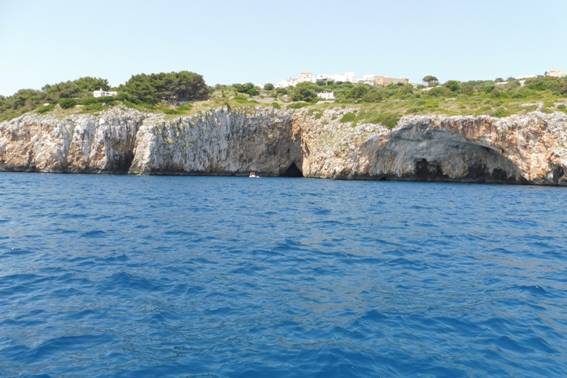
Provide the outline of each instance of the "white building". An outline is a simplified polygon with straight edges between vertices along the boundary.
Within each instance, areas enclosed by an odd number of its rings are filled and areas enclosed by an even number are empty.
[[[356,75],[352,72],[346,72],[342,74],[326,74],[318,75],[317,79],[326,80],[337,82],[346,82],[355,83],[357,82]]]
[[[344,73],[345,82],[354,83],[358,82],[357,81],[356,76],[354,72],[348,72]]]
[[[97,98],[102,97],[112,97],[117,95],[117,92],[115,91],[105,91],[101,89],[93,91],[93,97]]]
[[[545,74],[546,77],[552,77],[559,78],[566,77],[567,75],[567,73],[561,70],[557,69],[551,69],[545,72]]]
[[[317,94],[318,98],[323,101],[335,101],[336,98],[335,97],[334,92],[322,92]]]
[[[375,86],[386,86],[394,84],[409,84],[409,79],[405,78],[399,78],[387,77],[380,75],[364,75],[362,79],[357,82]]]
[[[360,79],[357,78],[354,72],[347,72],[340,74],[321,74],[315,75],[310,72],[303,72],[295,78],[291,78],[287,80],[278,82],[275,85],[276,88],[284,88],[307,82],[314,83],[318,81],[328,81],[348,83],[363,83],[378,86],[384,86],[392,84],[406,84],[410,81],[406,78],[395,78],[376,75],[365,75]]]
[[[293,85],[301,83],[310,82],[314,83],[315,81],[316,83],[316,78],[314,74],[310,72],[301,72],[298,77],[290,80],[293,84],[294,83]]]

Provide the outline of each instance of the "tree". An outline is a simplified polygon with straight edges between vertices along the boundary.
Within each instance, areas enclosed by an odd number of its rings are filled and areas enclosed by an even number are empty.
[[[373,87],[375,88],[371,88],[365,95],[364,94],[363,101],[368,102],[379,102],[383,101],[384,97],[383,91],[379,88]]]
[[[291,98],[293,101],[297,101],[314,102],[317,98],[317,93],[308,85],[304,85],[302,83],[293,88],[291,92]]]
[[[257,88],[256,88],[254,84],[249,82],[250,83],[240,84],[233,84],[233,88],[238,92],[247,94],[251,96],[255,96],[259,94],[259,92]]]
[[[137,74],[139,75],[134,75],[124,84],[120,88],[121,91],[124,92],[127,98],[135,102],[138,102],[151,104],[155,104],[160,101],[157,90],[151,80],[150,76],[145,74]]]
[[[450,80],[445,83],[445,85],[446,87],[453,92],[457,92],[460,90],[461,86],[459,81],[454,80]]]
[[[41,91],[30,89],[21,89],[16,92],[13,96],[7,98],[9,107],[13,110],[17,110],[23,108],[28,109],[32,109],[37,105],[45,101],[45,94]]]
[[[170,88],[171,95],[170,100],[179,101],[204,100],[208,98],[209,90],[202,76],[188,71],[182,71],[176,74],[171,72],[171,90]]]
[[[369,86],[362,84],[355,84],[346,94],[346,98],[351,99],[360,99],[367,95],[369,91]]]
[[[68,98],[64,98],[59,101],[59,106],[60,104],[61,108],[66,109],[74,107],[77,103],[76,100]]]
[[[83,77],[76,80],[62,82],[50,85],[46,85],[41,89],[47,96],[48,100],[55,102],[62,98],[83,98],[91,96],[93,91],[99,89],[106,90],[111,89],[106,79],[91,77]]]
[[[124,93],[126,97],[133,101],[138,102],[153,104],[157,103],[161,101],[173,103],[207,99],[209,94],[209,90],[201,75],[187,71],[175,72],[151,74],[150,75],[144,74],[133,75],[125,84],[120,87],[120,91]]]
[[[264,88],[264,90],[270,91],[274,89],[274,85],[271,83],[266,83],[263,88]]]
[[[427,75],[423,77],[422,81],[429,87],[434,87],[438,85],[439,81],[435,76],[431,75]]]

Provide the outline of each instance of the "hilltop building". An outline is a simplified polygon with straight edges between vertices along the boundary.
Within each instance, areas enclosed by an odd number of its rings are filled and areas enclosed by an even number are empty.
[[[300,73],[298,77],[294,80],[296,83],[309,82],[315,82],[316,80],[315,76],[313,73],[309,72],[302,72],[304,73]]]
[[[405,78],[395,78],[387,77],[379,75],[364,75],[362,82],[370,85],[379,86],[385,86],[395,84],[409,84],[409,79]]]
[[[564,71],[557,69],[551,69],[545,72],[545,74],[546,77],[552,77],[559,78],[566,77],[567,75],[567,73]]]
[[[335,96],[334,92],[322,92],[317,94],[318,98],[323,101],[335,101]]]
[[[117,95],[117,92],[115,91],[107,91],[100,89],[93,91],[93,97],[97,98],[102,97],[112,97]]]
[[[283,88],[297,85],[298,84],[307,82],[314,83],[318,81],[327,81],[353,83],[363,83],[378,86],[384,86],[392,84],[408,84],[409,80],[406,78],[394,78],[377,75],[365,75],[360,79],[357,78],[354,72],[346,72],[342,74],[323,74],[315,75],[310,72],[302,72],[295,78],[291,78],[287,80],[278,82],[274,86],[278,88]]]

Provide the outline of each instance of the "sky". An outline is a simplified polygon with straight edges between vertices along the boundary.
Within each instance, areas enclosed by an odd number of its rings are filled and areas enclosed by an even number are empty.
[[[9,95],[22,88],[40,88],[44,85],[89,76],[104,77],[113,85],[123,84],[132,74],[189,70],[203,75],[208,84],[244,82],[277,82],[306,71],[329,74],[350,71],[358,75],[373,74],[407,78],[418,83],[424,75],[433,74],[441,80],[467,80],[540,74],[551,68],[567,69],[567,0],[390,0],[301,0],[270,1],[266,0],[160,0],[105,0],[89,1],[67,0],[0,0],[0,95]]]

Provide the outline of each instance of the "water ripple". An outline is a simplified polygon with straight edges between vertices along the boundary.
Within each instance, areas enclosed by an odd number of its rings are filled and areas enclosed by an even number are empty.
[[[308,180],[205,177],[150,177],[0,173],[3,194],[0,198],[0,377],[98,376],[102,377],[199,376],[267,377],[470,376],[566,376],[567,364],[567,214],[559,204],[567,201],[567,190],[509,186]]]

